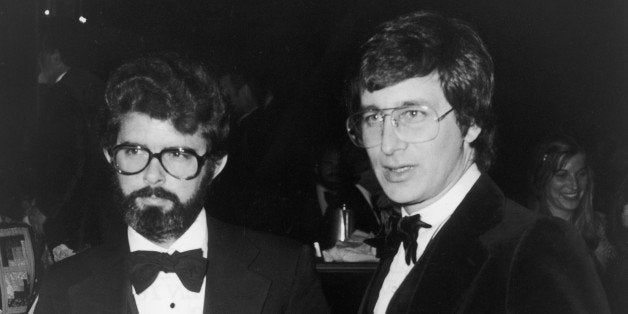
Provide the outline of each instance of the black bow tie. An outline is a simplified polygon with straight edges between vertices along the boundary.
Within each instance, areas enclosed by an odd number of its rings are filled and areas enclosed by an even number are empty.
[[[397,227],[397,231],[401,239],[406,255],[406,264],[410,266],[410,259],[414,263],[418,262],[417,261],[416,253],[418,246],[417,240],[418,234],[420,228],[430,228],[432,226],[422,221],[420,215],[416,214],[417,215],[402,217],[398,222]]]
[[[171,255],[164,253],[149,251],[136,251],[130,253],[128,261],[128,270],[130,280],[137,294],[141,293],[149,287],[156,279],[160,270],[166,273],[175,272],[185,288],[196,293],[200,291],[207,268],[207,259],[203,257],[201,248],[181,253],[177,251]]]
[[[410,261],[416,264],[417,260],[416,253],[418,246],[417,240],[418,234],[420,228],[430,228],[432,226],[420,220],[421,217],[418,214],[401,218],[402,217],[396,213],[390,216],[379,236],[373,239],[365,240],[366,243],[377,248],[377,257],[382,258],[390,257],[395,255],[398,249],[400,243],[402,243],[405,251],[405,260],[407,265],[410,265]]]

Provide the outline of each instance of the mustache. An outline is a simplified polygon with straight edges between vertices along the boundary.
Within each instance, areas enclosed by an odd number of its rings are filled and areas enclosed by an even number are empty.
[[[160,198],[169,200],[176,204],[177,203],[181,203],[177,195],[169,191],[168,191],[161,187],[155,187],[155,188],[147,186],[141,189],[131,192],[126,198],[130,200],[133,200],[139,197],[148,197],[155,196]]]

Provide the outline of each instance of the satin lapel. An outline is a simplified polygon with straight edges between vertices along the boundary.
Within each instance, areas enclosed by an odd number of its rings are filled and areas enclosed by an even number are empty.
[[[208,216],[208,229],[209,233],[208,254],[209,265],[207,275],[204,313],[257,313],[261,312],[270,286],[271,280],[250,269],[259,250],[244,238],[245,230],[226,225]]]
[[[133,313],[131,308],[129,302],[135,302],[131,293],[130,287],[130,283],[126,275],[125,266],[125,255],[128,251],[128,245],[114,250],[110,250],[100,258],[92,261],[92,275],[69,289],[70,299],[72,303],[73,312],[78,313],[88,313],[92,314],[101,313]]]
[[[419,261],[406,278],[393,297],[387,312],[392,313],[422,312],[453,313],[464,300],[464,296],[476,275],[488,257],[487,251],[480,239],[481,235],[494,226],[502,219],[499,208],[504,202],[504,197],[499,190],[488,176],[482,175],[460,204],[454,213],[430,243]]]
[[[372,313],[375,305],[379,297],[379,293],[381,289],[383,282],[387,275],[390,269],[390,266],[394,257],[394,255],[384,260],[381,260],[376,271],[371,280],[367,288],[363,298],[360,306],[359,313]]]

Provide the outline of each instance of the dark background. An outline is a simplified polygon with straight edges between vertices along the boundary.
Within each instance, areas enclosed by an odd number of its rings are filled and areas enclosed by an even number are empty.
[[[84,66],[104,79],[121,62],[146,52],[166,49],[181,51],[205,60],[214,60],[224,70],[234,66],[255,73],[271,86],[289,93],[295,104],[283,110],[294,117],[296,134],[307,137],[316,151],[330,142],[344,141],[343,80],[359,46],[379,23],[402,13],[418,9],[432,9],[466,20],[475,26],[486,43],[496,63],[496,92],[494,98],[498,120],[497,160],[490,173],[508,195],[520,201],[524,198],[525,168],[530,149],[540,137],[557,128],[564,128],[577,133],[591,150],[602,199],[627,168],[628,116],[628,2],[619,0],[595,1],[573,0],[543,1],[493,0],[471,1],[392,1],[284,0],[280,1],[226,0],[198,1],[150,0],[135,1],[123,0],[0,0],[0,183],[10,184],[7,170],[15,164],[26,124],[36,101],[37,53],[37,26],[45,23],[44,8],[50,8],[53,18],[86,16],[87,22],[82,26],[85,36]]]

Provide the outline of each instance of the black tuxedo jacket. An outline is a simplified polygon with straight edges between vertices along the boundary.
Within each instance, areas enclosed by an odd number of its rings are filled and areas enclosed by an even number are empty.
[[[328,309],[312,261],[311,253],[308,248],[290,240],[246,230],[208,217],[209,236],[208,251],[209,266],[206,276],[206,290],[204,313],[327,313]],[[134,313],[135,303],[131,290],[131,286],[125,271],[125,257],[129,250],[128,245],[120,247],[98,247],[64,260],[44,278],[34,313]]]
[[[573,228],[556,218],[538,216],[505,197],[489,177],[482,175],[447,222],[431,241],[422,256],[395,293],[387,309],[389,313],[608,313],[608,305],[603,289],[585,245]],[[382,260],[367,290],[360,309],[360,313],[371,313],[377,301],[382,284],[394,256]]]

